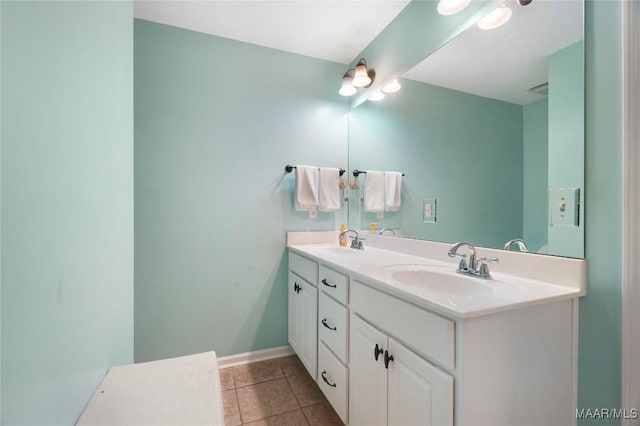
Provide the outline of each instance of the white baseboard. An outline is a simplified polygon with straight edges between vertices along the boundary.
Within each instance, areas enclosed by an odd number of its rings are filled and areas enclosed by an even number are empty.
[[[218,364],[221,369],[250,363],[254,362],[267,360],[287,356],[295,354],[293,350],[289,345],[279,347],[237,354],[218,358]]]

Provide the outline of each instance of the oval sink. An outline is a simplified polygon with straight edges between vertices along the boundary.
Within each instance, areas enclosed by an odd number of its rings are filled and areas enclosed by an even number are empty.
[[[440,293],[471,296],[476,295],[491,294],[491,288],[477,278],[469,277],[459,274],[450,272],[426,270],[399,270],[390,273],[390,279],[406,285],[417,287],[431,291]]]
[[[494,280],[487,280],[455,273],[455,265],[395,265],[385,268],[386,276],[392,281],[400,285],[409,287],[418,292],[429,295],[428,297],[450,306],[461,308],[475,301],[495,295]]]

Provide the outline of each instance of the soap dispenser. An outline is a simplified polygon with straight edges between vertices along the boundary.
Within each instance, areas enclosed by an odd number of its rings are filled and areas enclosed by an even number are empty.
[[[340,227],[339,243],[340,247],[347,247],[347,241],[346,237],[343,233],[346,229],[346,224],[344,223],[342,223]]]

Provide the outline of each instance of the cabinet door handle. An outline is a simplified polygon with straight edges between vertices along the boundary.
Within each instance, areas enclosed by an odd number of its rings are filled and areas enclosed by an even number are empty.
[[[334,383],[330,383],[326,376],[326,370],[324,371],[322,371],[321,376],[324,382],[328,385],[332,387],[336,387],[336,384]]]
[[[390,355],[389,355],[388,351],[385,350],[384,359],[385,368],[387,368],[388,370],[389,363],[394,360],[394,357]]]
[[[338,286],[334,284],[333,285],[328,283],[326,278],[321,281],[324,285],[332,288],[336,288]]]
[[[296,293],[300,293],[298,292],[302,289],[301,288],[297,283],[294,283],[294,290]]]
[[[376,344],[374,350],[374,357],[375,361],[377,361],[379,357],[384,351],[383,349]]]
[[[338,328],[329,326],[326,320],[326,318],[325,318],[320,322],[328,329],[334,331],[338,330],[336,329]]]

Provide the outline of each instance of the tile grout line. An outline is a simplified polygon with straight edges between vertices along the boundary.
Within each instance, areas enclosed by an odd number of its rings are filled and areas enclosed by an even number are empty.
[[[233,390],[235,394],[236,398],[236,405],[238,410],[238,414],[240,421],[240,426],[242,426],[244,423],[242,418],[242,414],[240,409],[239,400],[236,388],[234,383],[234,388]]]
[[[285,379],[288,386],[298,406],[298,409],[302,414],[306,421],[309,426],[311,424],[310,423],[305,414],[302,406],[298,398],[295,393],[293,388],[289,380],[289,376],[286,375],[284,369],[281,367],[282,370],[285,375]]]
[[[253,420],[254,421],[264,420],[273,417],[295,411],[300,410],[304,416],[301,405],[296,397],[292,387],[287,379],[287,376],[282,366],[278,365],[278,368],[283,376],[259,382],[253,383],[245,385],[240,387],[240,389],[247,387],[256,385],[275,381],[284,379],[292,394],[297,405],[297,408],[294,410],[290,410],[282,413]],[[239,425],[241,426],[245,425],[239,405],[239,399],[237,395],[237,388],[235,382],[235,378],[232,371],[232,376],[234,384],[234,391],[236,394],[236,403],[238,407],[238,410],[241,424]]]
[[[287,411],[258,419],[252,421],[258,421],[267,419],[300,410],[308,425],[311,425],[311,421],[308,415],[305,413],[304,408],[312,407],[316,405],[322,405],[323,401],[303,407],[295,393],[293,388],[289,379],[293,377],[298,377],[302,374],[293,374],[287,375],[284,366],[278,364],[277,367],[282,376],[258,382],[246,384],[238,387],[232,370],[236,367],[230,367],[233,388],[236,398],[236,407],[237,405],[240,421],[240,426],[247,425],[244,421],[240,408],[238,390],[248,387],[262,384],[284,379],[292,394],[296,403],[297,407],[296,409]]]
[[[285,377],[286,382],[297,404],[299,409],[302,409],[302,406],[298,398],[295,393],[295,392],[288,379],[288,377]]]

